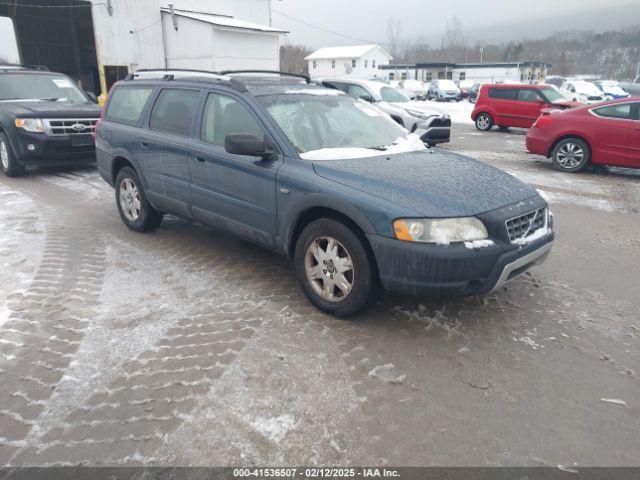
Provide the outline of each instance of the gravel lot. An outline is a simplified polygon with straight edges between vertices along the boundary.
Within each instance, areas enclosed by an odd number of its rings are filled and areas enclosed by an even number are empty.
[[[354,321],[335,320],[318,312],[304,299],[286,259],[215,231],[169,217],[155,234],[141,235],[128,231],[117,216],[112,191],[93,170],[41,171],[19,179],[0,178],[0,465],[78,464],[247,465],[369,464],[472,466],[638,465],[640,436],[640,172],[606,168],[572,176],[554,171],[547,160],[524,153],[524,131],[479,133],[467,123],[455,123],[452,143],[444,147],[473,156],[499,167],[536,186],[550,202],[556,216],[557,242],[548,261],[489,297],[460,299],[421,299],[386,296],[373,310]]]

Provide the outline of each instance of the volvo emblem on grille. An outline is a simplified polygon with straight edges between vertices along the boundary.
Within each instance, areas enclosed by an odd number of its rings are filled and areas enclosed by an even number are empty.
[[[75,124],[70,127],[70,128],[78,132],[84,131],[87,127],[88,126],[78,123]]]

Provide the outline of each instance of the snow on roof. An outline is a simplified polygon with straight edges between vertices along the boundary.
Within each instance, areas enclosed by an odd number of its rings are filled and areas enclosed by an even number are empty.
[[[393,57],[377,45],[372,44],[370,45],[351,46],[339,47],[326,47],[318,50],[306,57],[306,60],[331,59],[356,58],[360,58],[374,49],[378,48],[391,59]]]
[[[241,20],[226,16],[203,13],[179,10],[174,9],[175,16],[179,16],[189,18],[218,26],[237,29],[258,31],[272,33],[288,33],[288,31]],[[170,15],[170,10],[165,8],[161,8],[161,11]]]

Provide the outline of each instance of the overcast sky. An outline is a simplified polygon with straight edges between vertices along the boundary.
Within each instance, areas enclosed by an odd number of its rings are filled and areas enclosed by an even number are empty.
[[[447,20],[454,15],[462,19],[464,32],[474,41],[478,40],[498,42],[524,38],[538,38],[560,30],[605,30],[640,24],[640,0],[272,0],[274,26],[282,27],[291,32],[285,41],[289,43],[302,43],[313,48],[324,46],[358,44],[356,40],[341,37],[310,27],[279,14],[279,12],[316,26],[370,42],[383,43],[387,41],[387,23],[390,18],[398,19],[402,23],[404,38],[419,38],[432,45],[439,43],[444,31]]]

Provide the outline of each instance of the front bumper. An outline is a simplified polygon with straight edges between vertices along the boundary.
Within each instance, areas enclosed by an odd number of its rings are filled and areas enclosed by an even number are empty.
[[[451,119],[447,116],[439,116],[415,125],[412,132],[419,136],[424,143],[427,144],[432,145],[449,142],[451,135]]]
[[[58,166],[84,164],[95,163],[95,143],[91,134],[82,135],[50,136],[42,133],[20,132],[15,135],[13,144],[14,152],[19,163],[25,166]]]
[[[375,255],[382,284],[387,291],[403,294],[425,296],[482,295],[498,289],[505,283],[546,259],[552,247],[554,236],[553,232],[546,236],[523,246],[519,246],[498,242],[491,246],[472,249],[462,244],[454,244],[446,246],[405,242],[376,235],[367,235]]]

